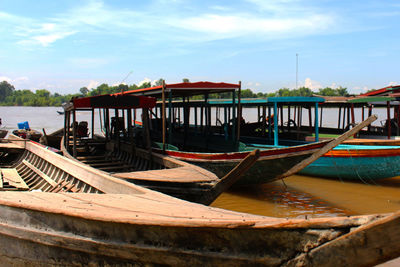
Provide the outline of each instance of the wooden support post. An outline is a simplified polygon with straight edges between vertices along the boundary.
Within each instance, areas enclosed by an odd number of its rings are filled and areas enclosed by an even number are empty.
[[[314,132],[312,130],[312,112],[311,107],[312,106],[308,107],[309,124],[309,131],[310,133]]]
[[[197,106],[194,106],[194,114],[195,128],[196,133],[198,129],[198,115]]]
[[[168,106],[169,110],[168,127],[168,143],[171,144],[172,144],[172,137],[173,123],[172,119],[173,115],[172,98],[172,89],[170,89],[168,97]]]
[[[64,111],[64,129],[63,133],[64,139],[64,147],[66,147],[68,149],[67,143],[69,142],[68,139],[69,138],[68,135],[69,129],[67,128],[69,128],[67,120],[67,116],[69,116],[69,111]]]
[[[316,101],[315,106],[315,141],[318,142],[319,142],[319,131],[318,118],[319,120],[318,115],[318,104]]]
[[[342,108],[340,107],[339,106],[338,119],[338,127],[336,128],[340,129],[341,116],[341,112]]]
[[[372,107],[374,106],[370,105],[369,104],[368,111],[368,116],[371,116],[372,114]],[[368,125],[368,132],[372,131],[371,130],[371,125]]]
[[[104,121],[106,133],[106,141],[109,141],[111,137],[110,134],[111,136],[110,129],[110,121],[109,110],[107,107],[104,111],[104,117],[105,115]]]
[[[163,149],[164,154],[165,152],[166,134],[166,118],[165,101],[165,82],[163,79],[162,86],[162,135]],[[135,111],[135,121],[136,119],[136,109]]]
[[[362,106],[362,120],[364,120],[365,115],[364,106]]]
[[[149,125],[149,112],[147,108],[144,108],[142,111],[143,125],[145,132],[145,140],[146,148],[149,152],[150,155],[151,153],[151,139]]]
[[[237,118],[235,118],[236,112],[236,97],[235,90],[233,90],[232,93],[232,136],[231,138],[233,141],[236,140],[236,132]]]
[[[266,107],[264,104],[262,107],[262,133],[263,138],[265,136],[266,128]],[[270,121],[269,122],[270,124]]]
[[[391,137],[391,123],[390,108],[390,101],[387,101],[387,138],[390,139]]]
[[[242,112],[241,99],[241,81],[239,81],[238,98],[238,113],[237,132],[237,142],[239,142],[240,136],[240,132],[242,116]]]
[[[132,140],[133,136],[132,121],[132,109],[128,109],[126,110],[127,112],[127,124],[128,134],[128,138],[131,144],[133,144],[133,138]]]
[[[76,157],[77,156],[76,145],[77,140],[76,139],[76,123],[77,125],[76,118],[76,113],[74,108],[73,113],[73,128],[72,126],[73,134],[73,157]]]
[[[320,121],[319,126],[320,127],[322,127],[322,121],[323,111],[323,107],[321,107]]]
[[[94,117],[95,110],[96,109],[92,108],[92,112],[91,116],[92,114],[91,121],[91,137],[93,140],[94,136],[94,130],[95,132],[94,126],[95,128],[94,124],[94,120],[95,116]]]

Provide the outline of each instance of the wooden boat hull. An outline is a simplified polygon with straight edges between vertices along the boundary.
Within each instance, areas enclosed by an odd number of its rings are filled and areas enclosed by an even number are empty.
[[[0,129],[0,138],[5,138],[6,134],[7,136],[8,131],[6,130],[4,130]]]
[[[325,142],[311,144],[293,147],[273,149],[265,149],[260,151],[260,156],[258,160],[235,184],[235,186],[257,184],[267,183],[281,178],[281,175],[317,151],[327,143]],[[216,153],[200,153],[186,152],[167,150],[166,154],[175,158],[195,164],[214,173],[219,177],[221,177],[229,171],[242,159],[250,152]]]
[[[239,213],[212,208],[177,200],[172,198],[162,202],[153,197],[145,195],[140,196],[112,194],[65,194],[0,192],[0,251],[2,262],[18,266],[68,265],[111,266],[154,265],[192,266],[297,266],[302,263],[306,266],[371,266],[399,256],[400,234],[400,221],[399,214],[339,218],[303,219],[280,219]]]
[[[358,180],[363,180],[367,181],[398,176],[400,175],[400,146],[367,146],[345,145],[340,145],[299,172],[300,174],[341,179]]]

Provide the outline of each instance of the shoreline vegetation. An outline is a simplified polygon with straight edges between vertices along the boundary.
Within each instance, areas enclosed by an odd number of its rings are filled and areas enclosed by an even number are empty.
[[[119,92],[151,87],[163,84],[162,83],[163,79],[159,79],[153,85],[149,82],[138,85],[134,84],[131,85],[121,84],[117,86],[110,86],[104,83],[98,86],[97,88],[89,89],[85,87],[80,88],[78,93],[64,95],[57,93],[52,93],[45,89],[39,89],[34,92],[28,89],[16,90],[14,86],[6,81],[0,82],[0,106],[59,106],[75,97],[92,96],[104,94],[110,94]],[[343,87],[333,88],[328,87],[319,89],[318,91],[313,91],[309,88],[305,87],[301,87],[297,89],[282,88],[272,93],[253,92],[251,89],[242,89],[241,94],[242,98],[257,98],[295,96],[311,96],[315,94],[323,96],[349,96],[347,89]],[[210,95],[210,98],[231,98],[230,93],[225,93],[227,94]],[[184,78],[182,82],[189,82],[189,79]],[[198,97],[194,97],[193,99],[201,99],[202,96]]]

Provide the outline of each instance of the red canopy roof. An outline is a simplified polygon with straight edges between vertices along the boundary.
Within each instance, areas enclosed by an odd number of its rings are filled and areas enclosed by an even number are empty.
[[[113,94],[94,96],[90,97],[76,98],[72,100],[74,109],[81,108],[115,108],[119,109],[136,108],[153,108],[156,103],[156,99],[153,97],[138,96],[126,94],[128,95],[123,95],[117,92],[117,94]]]
[[[221,83],[205,82],[198,82],[192,83],[187,83],[165,84],[165,92],[172,92],[173,97],[187,96],[198,95],[208,93],[219,93],[231,91],[235,90],[240,88],[240,84]],[[156,97],[161,97],[162,91],[162,86],[157,86],[153,87],[133,90],[124,92],[118,94],[150,95]]]
[[[362,94],[359,95],[362,96],[379,96],[377,95],[385,96],[389,94],[390,93],[396,93],[400,92],[400,85],[395,85],[397,86],[389,86],[379,89],[369,92]]]

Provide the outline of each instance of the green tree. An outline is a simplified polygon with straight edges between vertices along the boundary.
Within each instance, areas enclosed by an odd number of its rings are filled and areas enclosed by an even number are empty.
[[[155,86],[161,86],[162,85],[164,80],[161,78],[155,82]]]
[[[89,94],[89,89],[87,87],[83,87],[81,88],[80,88],[79,92],[80,90],[80,92],[83,96],[87,96],[88,92]]]
[[[187,78],[183,78],[182,81],[184,83],[190,83],[189,79]]]
[[[15,90],[14,86],[10,84],[6,81],[2,81],[0,84],[0,101],[4,101],[4,99],[8,96],[12,95],[12,94]]]

